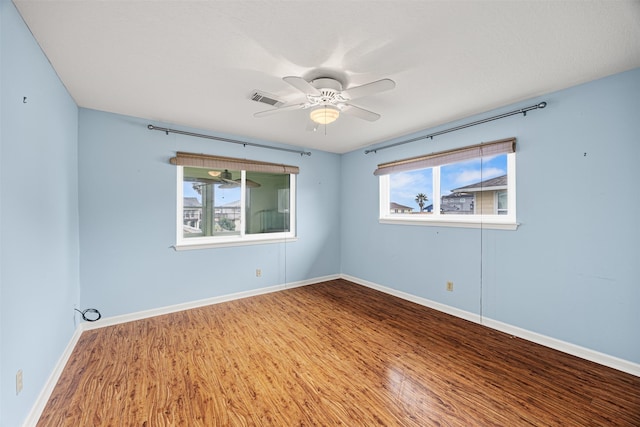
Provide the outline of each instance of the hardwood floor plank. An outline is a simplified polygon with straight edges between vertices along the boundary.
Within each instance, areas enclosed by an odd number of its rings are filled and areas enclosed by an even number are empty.
[[[37,426],[343,426],[368,425],[403,426],[640,426],[640,378],[592,363],[340,279],[317,284],[84,332],[60,378]]]

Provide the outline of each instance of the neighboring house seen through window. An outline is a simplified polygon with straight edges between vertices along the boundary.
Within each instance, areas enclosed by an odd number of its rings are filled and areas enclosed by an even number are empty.
[[[449,226],[478,227],[513,229],[517,228],[515,212],[515,139],[502,140],[379,165],[375,173],[380,177],[380,222]]]
[[[223,245],[265,243],[277,240],[295,238],[295,178],[298,171],[297,167],[236,159],[187,153],[179,153],[171,162],[177,165],[178,186],[177,209],[177,249],[195,247]]]

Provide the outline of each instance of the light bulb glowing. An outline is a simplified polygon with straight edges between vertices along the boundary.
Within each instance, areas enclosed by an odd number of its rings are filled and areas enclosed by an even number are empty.
[[[310,119],[319,124],[328,124],[334,122],[339,116],[340,112],[338,108],[331,106],[323,106],[310,111]]]

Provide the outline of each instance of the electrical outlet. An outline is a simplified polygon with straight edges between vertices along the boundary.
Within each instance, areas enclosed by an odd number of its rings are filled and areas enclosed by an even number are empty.
[[[447,281],[446,288],[447,291],[453,291],[453,282],[451,281]]]
[[[262,273],[261,269],[256,269],[256,277],[261,277]]]
[[[16,395],[20,394],[23,388],[23,371],[20,369],[19,369],[16,374]]]

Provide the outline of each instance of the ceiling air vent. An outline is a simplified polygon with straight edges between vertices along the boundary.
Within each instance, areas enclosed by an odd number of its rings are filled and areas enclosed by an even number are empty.
[[[250,94],[250,99],[254,101],[264,103],[276,107],[278,107],[284,104],[284,102],[277,99],[272,95],[261,91],[255,90]]]

